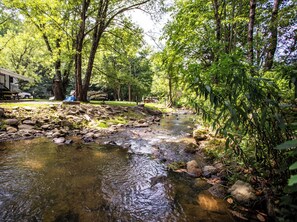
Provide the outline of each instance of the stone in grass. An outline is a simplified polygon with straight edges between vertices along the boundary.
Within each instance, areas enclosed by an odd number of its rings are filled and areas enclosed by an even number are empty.
[[[228,192],[230,192],[234,199],[238,202],[245,205],[249,205],[252,201],[256,200],[255,190],[253,189],[251,185],[247,183],[240,180],[238,180],[232,187],[228,189]]]

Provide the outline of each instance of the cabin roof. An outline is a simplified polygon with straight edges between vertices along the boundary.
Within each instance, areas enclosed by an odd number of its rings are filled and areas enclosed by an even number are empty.
[[[21,79],[26,81],[33,82],[33,79],[28,77],[26,77],[22,75],[20,75],[9,70],[2,68],[0,68],[0,74],[2,74],[17,78],[17,79]]]

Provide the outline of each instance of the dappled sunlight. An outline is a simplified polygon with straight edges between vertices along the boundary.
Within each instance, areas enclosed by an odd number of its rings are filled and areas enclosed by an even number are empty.
[[[35,170],[39,170],[43,168],[44,167],[44,163],[40,162],[42,161],[34,160],[27,160],[23,162],[23,165],[28,168]]]
[[[223,212],[227,209],[226,208],[224,202],[221,200],[217,199],[211,195],[206,193],[200,193],[197,198],[197,201],[201,208],[208,211]]]
[[[103,152],[98,151],[94,151],[94,156],[96,159],[100,159],[108,157],[107,156],[107,154]]]

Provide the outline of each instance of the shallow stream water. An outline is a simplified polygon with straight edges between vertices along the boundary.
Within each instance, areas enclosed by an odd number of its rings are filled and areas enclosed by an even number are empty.
[[[0,143],[0,221],[103,221],[143,221],[147,222],[162,221],[222,221],[226,222],[233,221],[223,201],[216,199],[203,190],[194,187],[194,179],[186,175],[168,172],[164,163],[157,158],[151,157],[153,147],[166,144],[170,139],[174,140],[191,131],[190,126],[194,124],[190,116],[181,115],[178,117],[174,116],[164,117],[159,125],[151,128],[147,138],[136,136],[127,137],[115,136],[118,140],[116,144],[127,143],[131,144],[128,149],[118,145],[108,145],[93,143],[88,144],[56,145],[46,138]],[[132,135],[145,135],[146,129],[133,129]],[[170,153],[171,146],[166,147]]]

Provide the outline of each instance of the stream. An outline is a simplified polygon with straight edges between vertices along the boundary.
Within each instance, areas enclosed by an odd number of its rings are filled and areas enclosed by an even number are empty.
[[[155,125],[148,128],[131,128],[89,144],[77,143],[69,145],[57,145],[47,138],[0,143],[0,221],[64,221],[91,221],[124,221],[142,221],[147,222],[162,221],[189,221],[235,221],[228,212],[224,201],[215,199],[207,191],[195,186],[195,179],[187,175],[167,171],[165,162],[182,160],[187,161],[193,159],[193,154],[186,154],[180,148],[180,139],[185,138],[191,133],[194,122],[192,115],[180,115],[164,116],[159,125]]]

